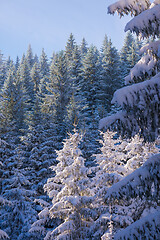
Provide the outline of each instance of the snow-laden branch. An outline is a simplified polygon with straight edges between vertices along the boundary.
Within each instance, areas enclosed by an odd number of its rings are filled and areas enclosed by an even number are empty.
[[[141,35],[144,39],[144,37],[155,36],[153,37],[157,36],[158,37],[160,33],[160,4],[143,12],[137,16],[132,19],[132,20],[128,22],[125,28],[125,31],[131,30],[129,31],[134,32],[138,35]]]
[[[148,106],[147,107],[148,102],[146,101],[147,97],[150,99],[150,104],[153,102],[154,105],[159,103],[160,96],[158,91],[156,90],[160,89],[160,73],[155,76],[149,80],[142,82],[129,86],[124,87],[120,89],[115,92],[113,97],[112,104],[118,103],[118,105],[125,109],[126,106],[132,108],[135,106],[140,110],[145,110]],[[116,113],[110,116],[104,118],[100,120],[99,127],[101,129],[104,127],[108,127],[110,126],[118,120],[122,121],[123,122],[129,126],[127,122],[129,117],[126,110],[124,110]],[[129,124],[132,125],[132,124],[133,123]]]
[[[125,84],[134,83],[145,80],[150,77],[154,76],[159,70],[160,54],[160,41],[156,41],[147,44],[140,49],[140,55],[145,54],[138,62],[130,71],[129,75],[125,77]]]
[[[116,113],[111,115],[111,116],[106,117],[100,120],[99,123],[99,129],[103,129],[102,128],[110,126],[112,124],[119,119],[122,121],[123,121],[125,116],[126,116],[126,113],[122,111],[120,111]]]
[[[151,239],[151,236],[153,237],[152,239],[159,239],[160,235],[159,236],[160,228],[160,212],[157,211],[156,213],[150,214],[146,216],[135,222],[123,230],[121,230],[114,236],[114,240],[118,240],[133,239],[136,235],[136,239],[141,239],[142,233],[144,237],[145,235],[145,239]]]
[[[136,196],[150,197],[154,196],[155,198],[159,196],[160,194],[159,184],[157,184],[160,176],[160,154],[155,154],[157,155],[152,156],[144,165],[123,179],[119,182],[115,184],[110,188],[109,188],[105,197],[105,202],[110,202],[111,199],[128,199],[138,197]],[[153,194],[151,189],[154,182],[154,189],[155,187]]]
[[[141,103],[144,99],[142,98],[146,97],[146,94],[150,92],[150,94],[155,95],[157,95],[157,91],[156,87],[160,88],[160,73],[158,73],[158,74],[149,80],[142,82],[129,86],[124,87],[120,89],[115,92],[112,100],[112,104],[119,103],[117,104],[123,107],[124,105],[128,105],[132,107],[133,107],[136,102],[137,105],[137,93],[141,93],[140,96],[141,97],[140,99]],[[145,100],[144,103],[146,102]],[[155,98],[154,100],[156,100]]]
[[[122,1],[117,1],[117,2],[113,4],[108,7],[108,13],[110,14],[114,14],[116,12],[121,16],[128,15],[130,13],[135,16],[139,14],[145,10],[149,8],[150,4],[150,1],[146,0],[139,0],[141,1],[135,0],[136,1],[130,0],[120,0]]]
[[[2,230],[0,230],[0,239],[2,239],[0,240],[9,239],[9,237],[6,232],[5,232]]]

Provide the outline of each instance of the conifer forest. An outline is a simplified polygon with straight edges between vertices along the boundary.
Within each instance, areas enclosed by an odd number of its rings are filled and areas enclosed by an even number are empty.
[[[160,240],[160,96],[160,1],[138,0],[121,0],[108,6],[108,14],[117,14],[121,17],[130,14],[132,18],[125,27],[126,35],[122,48],[118,50],[113,46],[112,39],[105,35],[100,49],[93,45],[88,45],[85,35],[80,44],[77,44],[73,32],[69,35],[64,49],[58,52],[53,51],[52,58],[48,57],[43,48],[40,56],[35,55],[31,45],[21,58],[18,55],[15,61],[8,56],[8,60],[0,50],[0,239],[21,240],[143,240]]]

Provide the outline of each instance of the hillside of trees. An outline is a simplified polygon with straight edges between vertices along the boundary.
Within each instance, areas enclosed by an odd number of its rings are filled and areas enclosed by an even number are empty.
[[[139,239],[160,239],[160,192],[159,188],[160,174],[159,134],[160,118],[160,84],[159,77],[160,41],[155,38],[159,36],[159,23],[160,4],[157,0],[151,5],[149,1],[140,1],[141,7],[137,1],[122,0],[108,7],[109,14],[113,14],[117,11],[120,16],[127,14],[131,11],[134,19],[126,25],[126,31],[131,30],[126,35],[122,49],[118,51],[113,45],[111,39],[105,36],[100,50],[94,45],[89,46],[84,38],[79,46],[71,33],[64,50],[53,54],[50,59],[43,48],[40,57],[34,54],[31,45],[21,59],[17,57],[15,63],[9,56],[7,60],[0,51],[0,187],[0,239],[23,240],[58,240]],[[147,37],[147,40],[141,41],[130,32]],[[156,25],[149,25],[151,20]],[[144,19],[143,26],[139,23]]]

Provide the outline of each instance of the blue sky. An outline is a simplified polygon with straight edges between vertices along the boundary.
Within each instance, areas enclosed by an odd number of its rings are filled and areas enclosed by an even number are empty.
[[[17,54],[20,58],[26,51],[30,43],[34,54],[40,55],[43,47],[48,56],[51,57],[52,53],[64,49],[70,34],[72,32],[78,45],[84,36],[89,45],[93,44],[100,48],[102,44],[105,34],[112,39],[113,45],[119,49],[122,47],[124,38],[125,37],[124,28],[129,18],[127,17],[120,19],[117,15],[113,16],[107,14],[107,6],[116,1],[112,0],[0,0],[0,49],[6,58],[10,55],[15,60]]]

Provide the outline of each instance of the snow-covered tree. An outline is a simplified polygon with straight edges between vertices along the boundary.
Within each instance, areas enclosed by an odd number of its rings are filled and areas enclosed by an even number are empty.
[[[31,73],[32,82],[34,83],[34,88],[33,86],[34,90],[34,94],[37,94],[39,91],[40,75],[40,70],[38,65],[37,62],[35,63],[34,64],[32,68]]]
[[[87,239],[87,235],[89,231],[89,228],[92,223],[96,215],[95,209],[92,209],[92,203],[93,199],[90,188],[90,180],[87,176],[88,169],[84,166],[84,160],[82,156],[81,157],[81,152],[78,146],[81,140],[81,136],[80,136],[75,129],[74,134],[70,134],[70,138],[65,140],[63,149],[57,152],[58,156],[57,159],[59,163],[51,168],[55,171],[55,176],[49,179],[48,180],[44,187],[52,201],[51,207],[46,207],[39,215],[40,219],[32,225],[32,229],[29,231],[38,231],[36,230],[44,231],[42,225],[45,221],[47,222],[49,218],[53,219],[52,221],[54,222],[56,217],[57,218],[64,220],[60,225],[51,231],[48,232],[45,239],[52,239],[56,240],[61,239],[67,240],[68,239]]]
[[[115,91],[116,90],[122,85],[121,81],[120,66],[120,62],[119,55],[117,50],[112,44],[111,39],[108,40],[107,37],[106,35],[105,38],[103,42],[101,58],[102,58],[102,69],[101,78],[102,76],[101,85],[102,83],[101,90],[102,94],[101,99],[102,97],[101,103],[102,101],[101,105],[104,106],[106,105],[105,109],[106,107],[107,112],[109,112],[111,107],[111,100]]]
[[[24,124],[24,113],[26,105],[25,104],[25,99],[22,87],[22,84],[17,73],[16,72],[15,68],[12,62],[11,61],[10,67],[8,71],[7,77],[4,83],[1,94],[1,101],[0,99],[1,105],[1,113],[3,114],[3,118],[1,120],[1,133],[7,140],[7,137],[11,140],[9,136],[14,135],[14,141],[19,133],[20,128],[22,128]]]
[[[88,50],[87,44],[88,45],[85,39],[86,38],[83,38],[79,48],[81,53],[81,55],[83,58],[86,54]]]
[[[3,54],[2,54],[0,50],[0,87],[2,87],[5,79],[6,77],[6,62],[5,62]]]
[[[119,224],[116,226],[118,232],[115,239],[125,239],[124,233],[127,233],[128,238],[132,239],[131,235],[132,237],[135,233],[138,239],[142,237],[146,239],[152,239],[153,236],[159,236],[159,222],[155,223],[155,218],[159,212],[159,205],[158,201],[160,195],[158,179],[159,179],[159,167],[160,155],[158,154],[153,156],[141,167],[128,176],[112,186],[107,192],[105,199],[106,204],[111,204],[113,212],[115,216],[115,224]],[[153,231],[157,225],[157,231]],[[125,231],[121,228],[126,228]],[[150,227],[147,226],[149,222]],[[129,224],[129,228],[126,229]],[[118,231],[120,228],[122,231]]]
[[[42,93],[43,94],[47,92],[45,87],[47,82],[48,82],[49,74],[49,65],[47,56],[44,50],[45,49],[42,49],[42,53],[41,54],[39,63],[40,71],[41,78],[40,83],[40,90]]]
[[[96,111],[98,107],[98,104],[100,100],[99,98],[100,90],[100,70],[99,53],[96,47],[92,46],[91,46],[88,51],[82,62],[82,72],[81,74],[82,78],[80,87],[81,87],[82,94],[87,102],[86,112],[87,112],[86,122],[91,122],[91,117],[93,117],[95,116],[97,112]]]
[[[143,165],[153,154],[159,153],[159,149],[155,145],[155,143],[145,143],[144,140],[137,135],[131,139],[123,139],[118,138],[117,134],[113,132],[108,131],[102,134],[103,138],[100,142],[102,146],[100,149],[101,153],[95,155],[97,165],[90,169],[95,175],[92,179],[92,188],[95,194],[94,206],[98,208],[99,217],[94,223],[91,229],[94,239],[98,239],[106,231],[105,237],[109,233],[107,229],[111,226],[112,221],[114,226],[112,236],[119,226],[122,220],[121,227],[125,227],[125,224],[129,225],[134,222],[135,218],[134,216],[138,214],[138,211],[143,208],[148,206],[145,199],[141,200],[137,198],[136,201],[137,203],[135,207],[134,203],[135,199],[131,199],[127,207],[127,204],[125,201],[124,206],[118,205],[117,199],[115,199],[115,202],[109,202],[105,203],[104,199],[111,186],[116,183],[123,180],[123,178],[131,173],[136,169]]]
[[[124,43],[122,48],[120,52],[121,66],[121,73],[123,80],[129,73],[131,68],[136,64],[139,59],[139,55],[138,50],[139,52],[140,47],[137,41],[134,37],[130,32],[128,32],[124,40]],[[123,81],[124,83],[124,80]]]
[[[31,44],[29,44],[26,55],[25,59],[26,59],[28,66],[30,69],[32,68],[34,64],[34,60],[33,55]]]
[[[19,67],[20,79],[21,80],[23,89],[26,96],[28,100],[28,109],[31,109],[32,103],[33,105],[34,95],[34,82],[32,80],[30,72],[30,68],[28,64],[26,57],[23,62],[24,63],[21,63]]]
[[[72,50],[72,58],[71,56],[68,64],[67,62],[68,67],[67,68],[69,82],[70,86],[69,96],[69,101],[67,107],[67,112],[66,121],[68,128],[68,129],[70,132],[73,128],[75,122],[77,125],[81,125],[81,123],[83,116],[82,111],[83,113],[83,100],[82,95],[80,89],[81,75],[80,77],[81,69],[81,57],[80,52],[77,45],[76,44]]]
[[[150,1],[125,1],[120,1],[116,3],[111,5],[108,9],[109,13],[113,14],[117,11],[120,16],[131,13],[134,17],[131,21],[126,24],[125,31],[131,30],[130,31],[135,33],[139,36],[143,38],[149,38],[151,35],[155,40],[142,47],[141,52],[144,52],[145,54],[134,67],[130,72],[129,76],[126,77],[126,84],[131,83],[131,85],[122,88],[116,91],[113,98],[112,103],[116,103],[121,106],[122,110],[114,115],[101,120],[100,127],[109,126],[114,128],[118,130],[122,135],[126,135],[130,136],[134,135],[139,132],[144,136],[145,140],[153,141],[158,135],[158,131],[160,123],[160,85],[159,76],[160,78],[159,69],[159,45],[160,47],[159,40],[156,40],[156,37],[159,37],[159,25],[160,17],[159,13],[160,7],[159,1],[154,1],[151,5]]]
[[[101,189],[101,193],[105,190],[105,191],[116,182],[120,181],[124,176],[128,175],[136,169],[143,165],[152,155],[159,153],[159,149],[155,143],[145,143],[143,138],[141,138],[137,135],[130,139],[122,139],[117,137],[116,133],[108,131],[100,134],[103,134],[103,139],[99,141],[102,146],[100,149],[101,153],[95,155],[96,159],[97,167],[93,167],[93,171],[96,171],[96,175],[95,182],[96,188],[96,192],[99,187]]]
[[[21,154],[21,150],[19,146],[16,149],[15,145],[8,144],[6,141],[0,140],[0,162],[2,163],[1,172],[1,176],[0,180],[1,184],[0,193],[1,197],[0,224],[0,228],[4,231],[9,235],[11,239],[30,239],[28,232],[28,228],[33,222],[35,218],[36,213],[34,209],[34,204],[32,198],[34,195],[34,191],[31,190],[31,183],[27,180],[26,172],[23,167],[23,158]]]

